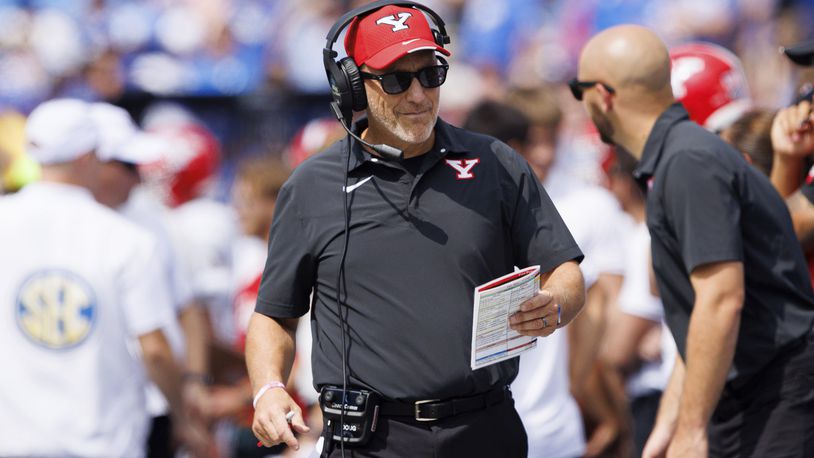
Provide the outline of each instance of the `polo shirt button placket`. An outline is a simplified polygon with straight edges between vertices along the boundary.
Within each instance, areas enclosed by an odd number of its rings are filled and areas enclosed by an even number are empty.
[[[403,210],[407,216],[410,214],[410,209],[411,191],[415,178],[405,169],[403,169],[403,176],[399,179],[399,183],[401,187],[403,206]]]

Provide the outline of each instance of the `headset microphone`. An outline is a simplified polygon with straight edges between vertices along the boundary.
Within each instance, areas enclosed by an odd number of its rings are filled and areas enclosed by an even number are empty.
[[[365,141],[355,134],[352,131],[347,125],[339,107],[336,102],[331,102],[331,107],[340,123],[347,133],[363,145],[369,147],[385,160],[392,161],[398,161],[403,159],[403,151],[397,148],[384,144],[372,144]]]

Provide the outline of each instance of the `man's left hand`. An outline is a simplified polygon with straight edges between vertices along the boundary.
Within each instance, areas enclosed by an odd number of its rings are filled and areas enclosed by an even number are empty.
[[[704,428],[690,430],[679,427],[676,432],[669,446],[667,454],[667,458],[706,458],[708,454],[708,442],[707,433]]]
[[[521,304],[519,311],[509,318],[509,324],[512,329],[521,334],[531,336],[538,336],[545,337],[553,333],[558,327],[558,318],[560,314],[560,307],[556,302],[552,294],[546,290],[540,290],[534,297]]]

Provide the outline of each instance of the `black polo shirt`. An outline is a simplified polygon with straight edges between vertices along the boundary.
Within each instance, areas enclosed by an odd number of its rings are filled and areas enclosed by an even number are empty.
[[[539,263],[544,273],[569,260],[583,257],[555,208],[524,159],[500,141],[448,125],[438,119],[434,147],[419,160],[409,160],[406,167],[397,162],[387,162],[370,155],[353,142],[349,176],[350,234],[345,270],[349,327],[349,371],[351,384],[371,388],[391,399],[408,400],[465,396],[487,391],[494,386],[510,384],[518,372],[517,358],[472,372],[469,366],[474,286],[522,267]],[[341,350],[342,346],[335,291],[343,240],[343,172],[346,162],[346,138],[299,165],[280,192],[270,236],[269,255],[260,287],[256,311],[272,317],[287,318],[299,317],[308,311],[311,289],[314,385],[342,384]],[[360,133],[365,127],[364,122],[355,127]]]
[[[667,322],[675,338],[680,354],[685,357],[688,325],[694,302],[694,295],[689,276],[698,266],[716,262],[739,261],[743,263],[745,274],[745,301],[733,365],[729,380],[745,381],[758,371],[786,346],[808,333],[814,321],[814,297],[802,252],[796,239],[785,203],[766,177],[749,165],[737,151],[718,137],[689,120],[688,114],[680,104],[674,104],[659,117],[648,138],[635,176],[647,190],[647,222],[651,235],[653,265],[665,308]]]

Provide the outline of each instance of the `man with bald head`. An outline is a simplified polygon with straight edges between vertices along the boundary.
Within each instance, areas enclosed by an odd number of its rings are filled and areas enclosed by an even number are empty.
[[[645,457],[746,456],[810,456],[814,447],[814,394],[810,388],[814,370],[814,347],[811,329],[814,318],[814,295],[785,204],[766,178],[749,166],[738,152],[711,133],[689,120],[686,110],[674,101],[670,81],[670,62],[667,48],[653,32],[640,26],[623,25],[602,31],[587,43],[580,57],[578,78],[569,83],[574,96],[581,102],[600,132],[603,140],[631,153],[639,162],[634,175],[647,193],[647,223],[650,231],[653,264],[668,323],[680,353],[660,406],[658,418],[644,451]]]

